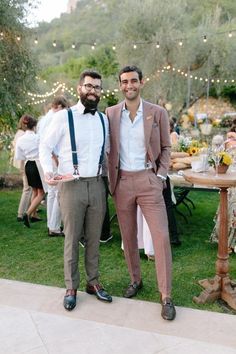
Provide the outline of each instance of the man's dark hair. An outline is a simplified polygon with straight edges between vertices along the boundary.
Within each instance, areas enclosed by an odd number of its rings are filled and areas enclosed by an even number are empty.
[[[133,65],[131,66],[127,66],[121,69],[119,73],[119,80],[121,83],[121,76],[123,73],[136,72],[138,73],[139,79],[141,81],[143,77],[143,75],[141,69],[140,70],[137,66]]]
[[[102,80],[102,78],[100,74],[94,70],[86,70],[82,72],[79,79],[79,84],[82,84],[83,83],[86,76],[88,76],[94,79],[98,79]]]
[[[69,107],[69,103],[65,97],[63,96],[57,96],[53,99],[52,103],[52,107],[54,108],[58,108],[58,106],[62,106],[60,107],[65,108]]]

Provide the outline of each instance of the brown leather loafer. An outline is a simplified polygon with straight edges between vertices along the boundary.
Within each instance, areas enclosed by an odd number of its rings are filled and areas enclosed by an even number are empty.
[[[162,308],[161,315],[163,319],[168,320],[174,320],[175,316],[176,316],[176,312],[172,299],[168,297],[165,297],[161,302]]]
[[[66,295],[64,297],[64,302],[63,304],[65,309],[69,311],[73,310],[76,306],[76,300],[77,290],[75,289],[67,289],[66,291]]]
[[[98,284],[94,285],[87,284],[86,289],[87,294],[96,295],[97,299],[106,302],[112,302],[112,297],[104,290],[102,286]]]
[[[142,290],[143,284],[142,279],[139,284],[137,282],[133,282],[135,283],[129,285],[125,290],[123,296],[126,298],[131,298],[137,295],[138,292],[141,288]]]

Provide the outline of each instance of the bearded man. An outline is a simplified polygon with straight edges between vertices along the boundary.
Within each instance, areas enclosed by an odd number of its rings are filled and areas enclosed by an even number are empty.
[[[99,283],[98,265],[99,261],[99,241],[106,207],[104,182],[102,178],[102,164],[108,140],[108,121],[105,115],[97,111],[97,106],[100,100],[102,87],[102,79],[100,74],[92,70],[86,70],[80,76],[79,83],[77,89],[80,99],[76,105],[71,107],[70,113],[65,109],[56,113],[40,148],[40,160],[44,171],[46,183],[54,185],[59,179],[59,201],[64,227],[65,238],[64,251],[64,273],[66,289],[64,300],[64,308],[70,312],[76,305],[76,298],[80,280],[80,274],[78,265],[79,259],[79,243],[83,235],[85,239],[85,269],[87,277],[86,293],[95,295],[98,299],[108,303],[112,301],[112,297],[107,293]],[[51,151],[57,148],[59,164],[58,169],[59,176],[54,177],[51,159]]]

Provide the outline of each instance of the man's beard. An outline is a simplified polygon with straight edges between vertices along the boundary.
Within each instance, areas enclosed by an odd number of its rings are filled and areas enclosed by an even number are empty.
[[[80,92],[80,100],[82,104],[83,104],[85,108],[94,109],[96,109],[98,104],[100,100],[100,97],[97,96],[93,94],[89,93],[83,94],[85,93]],[[86,98],[91,95],[92,95],[97,99],[93,100]]]

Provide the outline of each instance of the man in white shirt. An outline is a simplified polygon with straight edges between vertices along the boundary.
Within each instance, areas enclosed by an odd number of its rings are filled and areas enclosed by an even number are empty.
[[[108,140],[108,121],[106,116],[96,111],[100,100],[102,87],[101,75],[91,69],[81,74],[77,90],[81,100],[71,108],[74,128],[68,122],[68,111],[64,109],[58,112],[54,116],[48,132],[40,147],[40,159],[45,175],[45,181],[53,186],[60,177],[62,181],[59,185],[59,202],[61,210],[65,236],[64,253],[64,276],[67,290],[64,299],[64,306],[66,310],[72,310],[76,305],[76,296],[80,281],[80,273],[78,268],[79,254],[79,242],[84,232],[85,244],[85,267],[87,278],[87,284],[86,289],[87,293],[96,295],[97,299],[107,302],[111,302],[112,298],[99,283],[98,265],[99,261],[99,242],[105,211],[105,187],[102,177],[101,164]],[[53,168],[50,153],[57,146],[59,164],[58,169],[59,178],[53,175]],[[75,138],[73,146],[73,130]]]
[[[60,208],[58,202],[58,190],[57,186],[48,185],[47,194],[47,218],[48,236],[52,237],[63,236],[65,235],[61,230],[61,215]],[[40,138],[40,144],[42,144],[44,138],[47,132],[48,131],[54,115],[58,111],[69,107],[69,103],[64,96],[56,96],[53,100],[51,105],[51,109],[40,119],[37,125],[37,132]],[[51,156],[53,160],[54,172],[55,174],[57,171],[57,167],[58,163],[57,158],[57,151],[51,151]]]
[[[108,108],[106,112],[110,125],[110,151],[108,156],[110,185],[110,191],[114,198],[120,228],[124,247],[125,256],[131,280],[131,284],[125,289],[124,297],[129,298],[134,297],[143,286],[141,274],[137,237],[137,206],[139,205],[146,220],[151,233],[154,248],[157,279],[161,298],[162,310],[161,315],[166,320],[173,320],[175,316],[175,308],[171,298],[171,251],[168,230],[168,223],[165,205],[163,197],[163,190],[169,165],[171,143],[170,145],[169,120],[166,111],[161,107],[142,100],[140,95],[143,84],[143,78],[141,70],[135,66],[127,66],[121,70],[119,74],[120,88],[125,98],[123,102]]]

